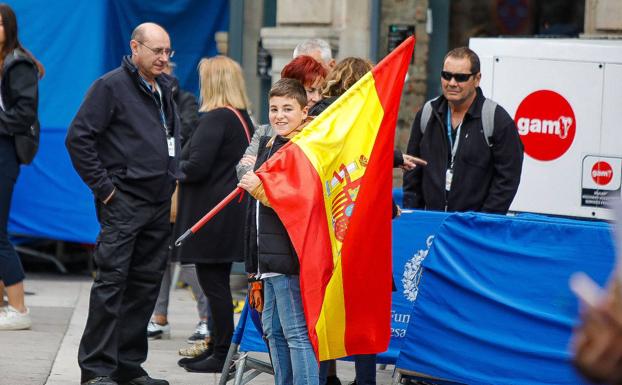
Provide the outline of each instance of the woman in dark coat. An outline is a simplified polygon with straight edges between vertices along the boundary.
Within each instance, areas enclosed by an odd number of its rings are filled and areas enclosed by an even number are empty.
[[[182,174],[180,179],[178,215],[174,233],[178,237],[238,186],[235,167],[249,144],[253,131],[253,124],[246,110],[248,103],[241,67],[234,61],[222,55],[213,58],[200,60],[199,69],[201,92],[201,115],[198,126],[182,149],[180,166]],[[213,318],[213,333],[208,350],[198,357],[183,363],[186,370],[200,372],[221,372],[233,334],[233,308],[229,282],[232,263],[243,260],[243,238],[246,201],[240,202],[235,201],[228,205],[200,230],[196,235],[185,242],[177,251],[181,263],[195,263],[200,284],[207,297]]]
[[[7,226],[13,189],[19,172],[19,165],[15,145],[15,135],[26,133],[37,122],[38,84],[38,77],[43,75],[43,66],[19,43],[16,15],[7,4],[0,4],[0,201],[0,303],[5,289],[8,297],[8,306],[0,308],[0,330],[15,330],[31,328],[31,319],[24,301],[24,273],[20,260],[8,238]]]

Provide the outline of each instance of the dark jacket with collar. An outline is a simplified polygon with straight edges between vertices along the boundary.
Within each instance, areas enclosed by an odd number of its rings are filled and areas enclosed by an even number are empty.
[[[418,167],[404,175],[404,207],[446,211],[475,211],[505,214],[508,210],[518,188],[522,169],[523,147],[513,120],[501,106],[497,105],[494,116],[494,129],[489,148],[484,137],[481,117],[482,109],[485,98],[481,90],[477,87],[477,96],[463,119],[455,161],[451,190],[446,194],[445,187],[446,171],[449,166],[451,153],[446,126],[448,102],[443,96],[432,102],[432,114],[423,135],[420,128],[421,110],[417,114],[411,130],[407,153],[424,159],[428,162],[427,166]]]
[[[256,273],[258,269],[262,273],[279,273],[289,275],[299,275],[300,270],[298,257],[285,227],[274,210],[260,203],[257,216],[257,201],[252,198],[247,211],[247,220],[245,228],[245,264],[247,273]],[[289,141],[280,136],[276,136],[274,142],[269,148],[265,146],[272,137],[264,136],[260,138],[255,171],[285,144]]]
[[[15,180],[19,172],[19,165],[16,157],[14,140],[13,135],[26,132],[37,120],[38,93],[38,73],[36,65],[23,51],[16,49],[10,54],[6,56],[3,64],[0,91],[4,108],[0,113],[0,173]]]
[[[121,66],[97,79],[89,90],[67,133],[66,143],[73,165],[80,176],[91,189],[96,198],[102,200],[106,199],[115,187],[149,202],[163,202],[171,198],[178,169],[180,123],[172,92],[173,77],[165,74],[159,75],[156,80],[162,92],[162,98],[168,129],[165,130],[155,98],[141,79],[137,69],[128,55],[123,60]],[[175,138],[175,157],[168,156],[167,134]]]

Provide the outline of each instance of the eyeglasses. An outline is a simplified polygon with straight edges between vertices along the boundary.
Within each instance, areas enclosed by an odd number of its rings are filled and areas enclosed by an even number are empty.
[[[471,76],[475,75],[475,73],[454,73],[446,71],[441,71],[441,76],[444,80],[449,81],[453,78],[459,83],[468,81]]]
[[[143,43],[144,42],[137,41],[137,42],[145,47],[155,54],[156,56],[160,56],[163,55],[169,58],[173,57],[175,53],[175,51],[169,48],[157,48],[155,49],[148,46]]]

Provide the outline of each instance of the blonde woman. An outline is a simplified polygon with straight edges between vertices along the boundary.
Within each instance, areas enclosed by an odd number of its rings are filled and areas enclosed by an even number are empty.
[[[200,79],[200,116],[198,125],[182,149],[180,166],[182,174],[180,181],[178,215],[174,233],[176,238],[238,186],[234,167],[242,156],[253,134],[253,125],[247,111],[249,105],[241,69],[235,61],[223,56],[217,56],[209,59],[202,59],[198,67]],[[232,299],[229,284],[232,262],[243,261],[243,236],[246,202],[230,204],[202,228],[198,234],[184,243],[177,251],[179,259],[183,264],[195,264],[200,285],[207,296],[213,319],[212,336],[206,351],[198,357],[181,363],[189,372],[221,372],[231,340],[234,327]]]

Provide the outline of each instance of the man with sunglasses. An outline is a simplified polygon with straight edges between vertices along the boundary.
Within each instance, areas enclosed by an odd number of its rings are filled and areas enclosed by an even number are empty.
[[[146,330],[158,293],[166,263],[170,231],[170,204],[178,168],[180,122],[172,94],[173,78],[164,73],[173,54],[168,33],[159,24],[145,23],[135,28],[130,43],[131,55],[123,58],[121,66],[97,79],[89,90],[67,133],[66,145],[76,171],[94,194],[97,217],[101,226],[93,258],[97,268],[94,284],[91,289],[88,319],[80,344],[78,356],[82,384],[96,385],[168,385],[167,381],[150,378],[141,366],[147,357],[148,344]]]
[[[419,167],[404,173],[403,194],[403,207],[443,211],[476,211],[506,214],[519,186],[523,157],[523,147],[513,120],[503,108],[485,97],[479,87],[481,77],[479,57],[466,46],[449,51],[445,57],[441,77],[442,95],[426,104],[417,114],[413,124],[407,150],[408,154],[425,159],[428,163],[426,167]]]

